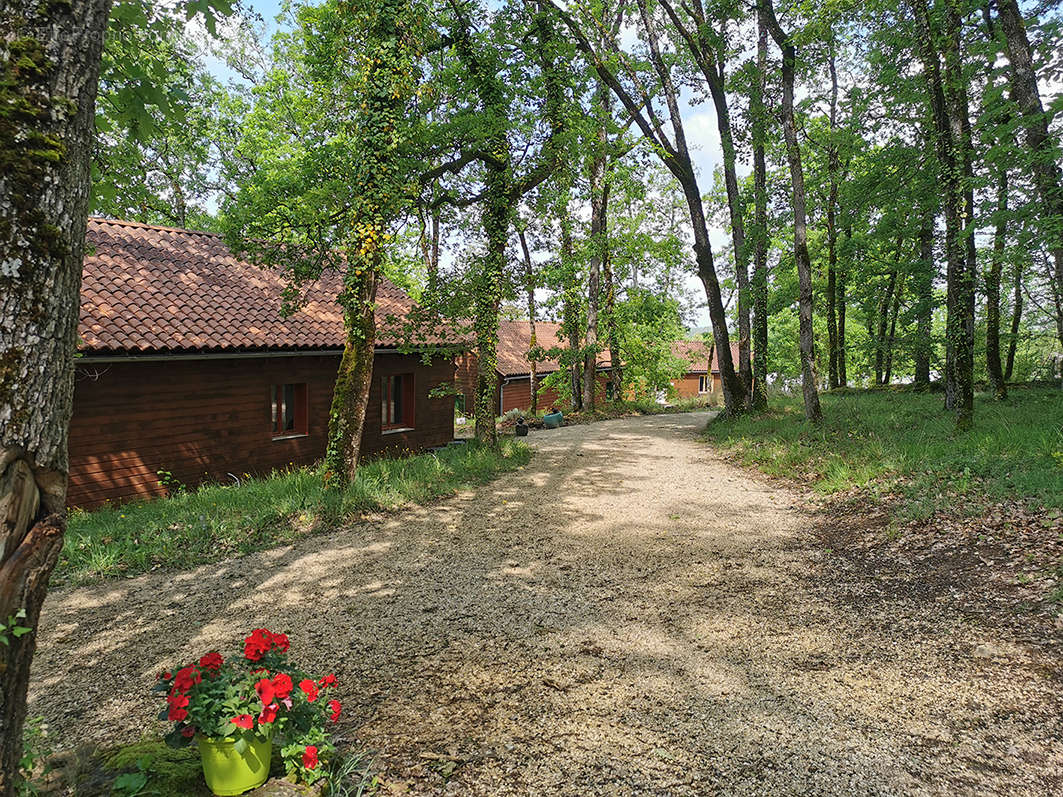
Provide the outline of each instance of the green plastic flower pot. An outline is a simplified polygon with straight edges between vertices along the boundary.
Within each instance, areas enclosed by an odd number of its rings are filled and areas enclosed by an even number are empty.
[[[213,794],[222,797],[241,794],[261,785],[268,779],[272,752],[272,739],[261,740],[251,735],[245,737],[247,744],[243,752],[237,752],[235,740],[207,738],[201,735],[198,740],[205,780]]]
[[[544,428],[551,429],[559,428],[563,422],[563,415],[560,411],[547,414],[543,417]]]

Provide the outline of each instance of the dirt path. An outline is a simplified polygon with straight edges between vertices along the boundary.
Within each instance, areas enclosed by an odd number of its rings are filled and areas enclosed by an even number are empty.
[[[435,506],[372,521],[284,548],[177,575],[152,575],[51,596],[34,674],[31,710],[82,737],[113,741],[153,729],[156,706],[146,694],[154,671],[193,651],[234,650],[241,633],[259,624],[285,629],[309,669],[334,669],[346,688],[344,731],[375,750],[390,792],[486,795],[921,794],[1059,794],[1063,788],[1062,684],[1023,649],[972,625],[945,604],[860,601],[861,584],[827,588],[830,557],[815,541],[798,499],[718,460],[694,437],[708,416],[691,414],[614,421],[531,435],[538,452],[526,469]]]

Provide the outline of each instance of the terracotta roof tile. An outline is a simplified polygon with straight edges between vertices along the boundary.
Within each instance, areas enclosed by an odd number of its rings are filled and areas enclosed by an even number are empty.
[[[333,349],[342,347],[345,339],[342,314],[334,299],[341,280],[337,274],[327,275],[308,290],[305,306],[287,319],[280,316],[283,277],[234,257],[217,234],[175,229],[114,220],[89,219],[81,298],[80,349],[84,352]],[[389,323],[388,316],[403,320],[414,306],[411,299],[393,284],[381,278],[377,295],[377,346],[398,346],[404,343],[396,324]],[[445,344],[459,336],[428,335],[424,343]]]
[[[672,343],[672,354],[692,364],[687,373],[707,373],[710,350],[712,356],[711,373],[719,373],[719,363],[715,347],[710,343],[698,340],[685,340]],[[738,355],[738,346],[737,342],[731,342],[730,346],[733,360],[737,369]]]
[[[530,328],[527,320],[510,321],[504,320],[500,322],[497,356],[498,372],[503,376],[517,376],[531,373],[531,365],[528,354],[531,347]],[[568,344],[561,334],[561,325],[555,322],[536,321],[536,340],[539,347],[545,349],[560,347],[567,348]],[[537,361],[537,373],[543,374],[557,371],[560,363],[555,359]],[[607,351],[599,354],[599,367],[608,368],[610,364],[610,355]]]

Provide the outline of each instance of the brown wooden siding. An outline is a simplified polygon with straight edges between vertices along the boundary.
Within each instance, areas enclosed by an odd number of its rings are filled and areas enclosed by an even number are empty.
[[[699,379],[706,374],[688,373],[679,378],[672,380],[672,384],[675,388],[679,398],[692,398],[701,397],[710,403],[717,403],[722,402],[721,381],[719,374],[713,374],[711,391],[703,394],[699,392]]]
[[[312,464],[323,456],[338,355],[311,356],[152,362],[125,362],[78,364],[73,415],[70,430],[70,505],[89,508],[107,502],[166,494],[157,472],[168,471],[181,483],[191,486],[207,481],[230,482],[230,473],[240,478],[246,473],[261,475],[290,464]],[[365,456],[443,445],[453,438],[452,398],[431,399],[427,394],[432,387],[453,381],[454,364],[440,359],[425,367],[419,355],[379,354],[374,361],[374,377],[361,447]],[[415,374],[416,418],[414,431],[381,435],[380,377],[394,372]],[[272,384],[307,383],[307,435],[273,440],[270,395]]]

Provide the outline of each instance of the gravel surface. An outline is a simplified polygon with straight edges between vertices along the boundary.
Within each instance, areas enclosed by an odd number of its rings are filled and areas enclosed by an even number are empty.
[[[993,627],[979,626],[942,599],[860,600],[861,584],[844,584],[815,533],[803,500],[721,460],[695,438],[707,413],[616,420],[531,434],[536,456],[520,471],[436,505],[376,518],[286,547],[179,574],[155,574],[52,594],[48,601],[31,690],[31,713],[43,713],[67,743],[132,739],[161,727],[148,689],[158,669],[212,648],[233,652],[246,631],[260,624],[290,632],[294,656],[312,670],[335,670],[346,692],[343,731],[376,752],[387,793],[499,795],[908,794],[1060,794],[1063,790],[1063,686],[1058,667]]]

